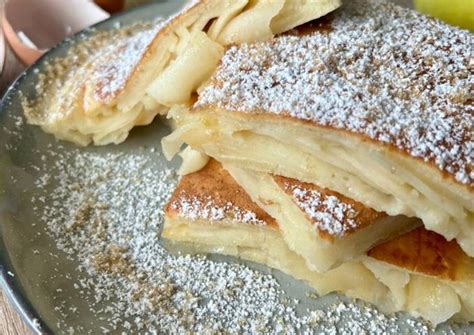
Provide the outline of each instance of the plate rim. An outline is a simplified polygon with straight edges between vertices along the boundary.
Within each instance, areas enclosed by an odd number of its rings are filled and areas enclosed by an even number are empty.
[[[3,236],[0,221],[0,288],[4,293],[6,299],[18,314],[22,320],[34,334],[53,334],[52,330],[40,316],[38,312],[34,307],[31,302],[21,290],[21,285],[15,277],[13,266],[12,267],[9,253],[3,241]],[[45,53],[34,63],[25,69],[9,86],[1,98],[0,105],[0,117],[7,111],[11,99],[14,95],[19,93],[18,88],[38,69],[56,52],[64,48],[68,49],[82,36],[89,36],[95,32],[95,29],[102,30],[102,26],[110,25],[111,22],[119,22],[123,18],[138,12],[145,12],[151,8],[158,10],[165,3],[169,0],[159,0],[159,1],[135,7],[123,12],[113,15],[106,19],[80,31],[72,35],[59,43]],[[163,17],[165,20],[173,15],[167,17]],[[180,9],[175,10],[177,14]],[[158,12],[156,18],[160,17]]]
[[[4,30],[0,28],[0,76],[3,72],[6,58],[6,45],[5,36],[3,31]]]

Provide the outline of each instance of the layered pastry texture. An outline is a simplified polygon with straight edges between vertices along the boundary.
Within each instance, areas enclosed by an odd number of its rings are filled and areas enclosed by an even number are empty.
[[[278,221],[281,234],[289,248],[304,258],[310,270],[324,272],[339,265],[344,262],[358,257],[363,254],[376,244],[422,224],[417,218],[409,218],[401,215],[392,217],[382,212],[378,212],[348,198],[330,190],[322,188],[314,184],[304,183],[294,179],[278,176],[274,176],[234,167],[226,164],[226,169],[259,207],[263,209]]]
[[[256,205],[244,191],[218,163],[212,160],[202,170],[183,177],[165,210],[166,214],[163,237],[170,240],[192,244],[198,252],[210,252],[236,256],[264,264],[284,272],[311,285],[320,295],[336,291],[374,304],[386,312],[407,311],[416,316],[421,316],[435,324],[454,318],[465,320],[474,320],[474,260],[466,255],[454,241],[448,242],[441,236],[422,228],[418,228],[373,248],[366,255],[324,273],[310,271],[302,257],[290,250],[282,237],[281,229],[274,219]]]
[[[207,84],[199,90],[199,99],[191,109],[176,109],[171,113],[179,128],[163,141],[167,155],[173,155],[184,142],[224,163],[245,169],[293,178],[334,190],[369,207],[393,216],[401,214],[421,218],[427,229],[435,231],[449,240],[455,239],[469,255],[474,256],[474,153],[473,126],[474,122],[472,53],[473,35],[407,9],[401,8],[384,1],[358,0],[346,2],[342,8],[331,14],[332,20],[297,33],[278,37],[271,41],[231,47],[226,52],[217,70]]]
[[[66,71],[50,90],[44,107],[34,113],[26,112],[29,122],[40,126],[47,132],[54,134],[59,138],[71,141],[81,145],[92,143],[99,145],[122,142],[134,126],[148,124],[159,113],[165,113],[170,106],[177,104],[189,104],[193,93],[214,71],[224,51],[224,46],[229,44],[264,40],[332,11],[340,5],[340,0],[203,0],[193,1],[176,16],[166,21],[144,30],[131,32],[125,36],[116,35],[109,39],[106,45],[90,52],[82,63]]]

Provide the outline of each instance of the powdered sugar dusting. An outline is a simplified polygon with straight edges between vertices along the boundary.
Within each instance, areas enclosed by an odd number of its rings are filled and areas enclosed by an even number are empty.
[[[217,204],[210,195],[204,198],[192,197],[188,196],[184,191],[177,198],[177,200],[170,205],[172,209],[178,212],[178,215],[192,220],[201,219],[210,220],[211,223],[221,221],[227,218],[231,218],[232,221],[236,223],[242,223],[254,225],[267,225],[265,221],[258,218],[257,214],[249,210],[240,208],[229,202],[224,205]]]
[[[324,196],[320,193],[314,190],[305,189],[298,187],[294,187],[292,190],[292,196],[297,205],[313,220],[317,223],[317,228],[328,233],[333,236],[343,236],[348,232],[353,230],[360,225],[353,219],[351,219],[357,215],[357,213],[351,205],[340,201],[338,198],[332,195],[328,196]]]
[[[333,21],[331,33],[326,31],[305,36],[282,36],[272,41],[231,47],[226,53],[218,70],[207,87],[203,89],[195,108],[213,104],[221,108],[245,112],[256,112],[288,115],[301,120],[309,120],[321,126],[343,129],[398,148],[413,156],[434,164],[442,171],[452,175],[459,183],[474,186],[474,143],[473,134],[474,114],[473,95],[474,81],[472,57],[473,35],[407,9],[380,0],[356,0],[346,2]]]

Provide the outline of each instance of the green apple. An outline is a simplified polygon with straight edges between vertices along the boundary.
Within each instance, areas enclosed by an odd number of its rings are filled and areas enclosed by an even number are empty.
[[[415,7],[421,12],[438,18],[451,24],[474,31],[474,0],[415,0]]]

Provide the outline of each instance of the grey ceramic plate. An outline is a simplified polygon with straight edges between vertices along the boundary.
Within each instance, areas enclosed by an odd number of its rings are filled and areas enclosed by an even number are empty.
[[[35,85],[46,60],[63,56],[72,42],[68,41],[48,53],[38,62],[26,71],[9,90],[3,100],[0,113],[0,284],[23,318],[36,332],[49,333],[64,332],[64,328],[58,329],[58,320],[64,325],[79,326],[97,334],[104,322],[99,320],[89,309],[82,295],[72,287],[72,278],[78,275],[76,262],[65,257],[65,254],[57,249],[55,241],[46,233],[39,217],[33,209],[32,198],[35,194],[35,182],[44,172],[34,168],[48,150],[60,152],[76,149],[73,145],[66,143],[59,143],[51,136],[44,133],[38,128],[24,124],[21,103],[21,95],[32,99],[35,94]],[[83,149],[103,155],[110,152],[134,152],[138,147],[152,146],[159,150],[159,139],[170,131],[159,121],[149,126],[133,131],[129,139],[122,145]],[[171,15],[182,5],[183,1],[167,0],[156,4],[136,9],[97,25],[96,29],[110,29],[118,23],[125,24]],[[336,295],[331,295],[318,299],[310,299],[306,294],[308,287],[278,272],[272,272],[290,297],[300,299],[302,308],[323,306],[341,298]],[[66,315],[55,309],[57,292],[62,292],[62,298],[66,304],[73,304],[80,312]],[[174,167],[177,162],[166,162],[161,156],[153,155],[157,168]],[[238,261],[231,258],[213,256],[209,258],[221,261]],[[268,269],[249,263],[245,263],[252,267],[268,272]],[[58,271],[68,276],[58,276]],[[401,316],[400,320],[406,320],[406,316]]]

